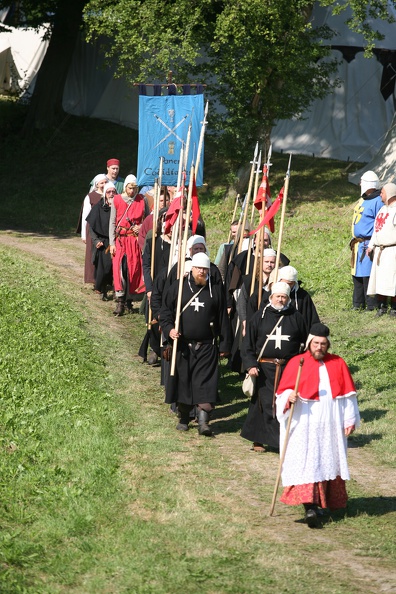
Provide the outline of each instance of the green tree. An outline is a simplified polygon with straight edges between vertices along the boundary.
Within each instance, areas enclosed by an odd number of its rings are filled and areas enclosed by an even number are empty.
[[[93,40],[105,35],[109,41],[103,45],[108,59],[117,59],[117,75],[138,82],[163,81],[168,70],[175,71],[178,82],[198,81],[207,83],[207,95],[212,101],[220,102],[224,109],[214,116],[212,111],[210,123],[221,139],[221,146],[231,148],[234,156],[240,155],[258,139],[266,142],[275,119],[288,118],[301,112],[315,99],[325,96],[338,81],[330,82],[330,78],[336,69],[336,61],[329,58],[329,46],[322,42],[332,34],[328,28],[313,29],[309,22],[314,3],[306,0],[118,0],[89,0],[84,13],[88,39]],[[378,35],[369,27],[368,18],[387,18],[387,0],[376,0],[369,5],[361,0],[350,0],[344,2],[321,0],[322,5],[331,5],[334,11],[341,12],[349,4],[352,9],[351,27],[364,34],[370,48]]]

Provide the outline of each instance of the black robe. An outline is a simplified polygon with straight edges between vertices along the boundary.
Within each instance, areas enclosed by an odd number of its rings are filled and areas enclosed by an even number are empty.
[[[112,286],[113,282],[112,267],[112,259],[108,249],[109,245],[109,232],[110,206],[106,204],[103,198],[98,203],[93,206],[86,219],[89,226],[89,231],[92,242],[92,262],[95,268],[95,289],[102,293],[106,292],[107,286]],[[95,248],[98,241],[104,244],[99,248]]]
[[[284,316],[282,320],[268,342],[261,357],[271,359],[275,358],[284,360],[280,367],[279,379],[287,361],[300,352],[307,339],[308,331],[302,315],[291,305],[288,309],[280,312],[269,306],[265,309],[264,317],[262,312],[257,312],[247,325],[247,331],[242,347],[242,358],[245,370],[254,367],[258,367],[260,372],[256,380],[256,391],[250,403],[247,417],[241,431],[241,436],[253,442],[264,444],[277,449],[279,448],[279,424],[276,418],[276,412],[273,406],[277,366],[272,362],[257,363],[257,358],[265,342],[281,316]]]
[[[181,310],[185,307],[194,295],[197,295],[180,316],[180,337],[177,344],[176,371],[173,381],[167,382],[166,389],[166,403],[178,402],[190,405],[205,403],[210,403],[214,405],[217,399],[218,381],[218,352],[228,352],[230,348],[230,328],[222,286],[208,283],[197,296],[201,287],[194,282],[193,276],[191,272],[187,277],[183,279],[182,303]],[[161,326],[166,338],[172,343],[168,333],[175,327],[176,308],[178,295],[179,282],[174,282],[164,296],[164,303],[160,312]],[[217,346],[214,336],[219,339],[219,346]]]

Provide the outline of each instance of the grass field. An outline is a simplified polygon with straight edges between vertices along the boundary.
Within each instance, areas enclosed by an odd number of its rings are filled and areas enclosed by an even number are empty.
[[[283,252],[287,254],[317,305],[319,315],[331,328],[332,350],[346,358],[358,386],[362,425],[351,441],[352,479],[348,486],[350,498],[346,515],[336,513],[322,531],[308,531],[296,510],[278,505],[275,518],[267,518],[278,462],[275,453],[256,457],[238,435],[248,406],[240,391],[240,380],[222,365],[221,400],[213,421],[217,439],[200,439],[195,430],[181,436],[174,430],[175,420],[165,407],[157,369],[142,365],[135,355],[146,326],[141,315],[113,319],[112,304],[98,302],[72,271],[83,262],[83,250],[73,235],[80,206],[90,180],[112,155],[120,158],[123,175],[136,167],[136,136],[133,131],[103,122],[69,117],[61,128],[22,144],[16,134],[19,112],[9,104],[1,106],[0,122],[9,134],[2,136],[0,171],[12,183],[1,192],[0,297],[1,308],[0,363],[0,472],[0,591],[8,594],[97,593],[297,593],[309,590],[315,593],[360,594],[396,591],[395,572],[395,414],[394,321],[352,311],[348,245],[353,204],[359,193],[348,181],[344,163],[293,156]],[[227,235],[233,204],[224,180],[231,177],[227,170],[207,178],[208,190],[200,199],[212,255]],[[288,156],[275,155],[270,177],[273,195],[281,188]],[[56,268],[40,247],[48,241],[49,250],[65,255]],[[222,171],[209,151],[210,172]]]

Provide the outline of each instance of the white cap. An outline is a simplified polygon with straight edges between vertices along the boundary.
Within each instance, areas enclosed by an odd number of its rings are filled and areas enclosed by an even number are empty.
[[[361,178],[360,184],[361,188],[361,197],[365,194],[367,190],[372,189],[379,189],[380,185],[380,181],[376,173],[370,170],[364,173]]]
[[[278,274],[278,281],[282,279],[288,281],[293,282],[297,282],[298,280],[298,273],[296,269],[292,266],[286,266],[279,269]]]
[[[290,287],[287,283],[283,282],[277,282],[272,285],[271,294],[271,295],[278,294],[284,294],[290,297]]]
[[[95,176],[92,182],[92,185],[95,190],[98,182],[103,180],[107,181],[107,175],[105,174],[99,174]]]
[[[277,254],[276,251],[271,248],[266,248],[265,250],[264,248],[263,255],[265,257],[276,257]]]
[[[388,204],[388,202],[391,198],[396,196],[396,184],[392,183],[387,183],[382,188],[386,195],[386,204]]]
[[[131,174],[130,174],[128,175],[127,175],[124,181],[123,189],[125,190],[126,186],[129,184],[137,185],[137,179],[135,175]]]
[[[114,189],[116,189],[115,184],[112,182],[107,182],[104,186],[103,191],[103,193],[104,197],[106,195],[106,191],[111,188]]]
[[[196,254],[192,257],[192,267],[201,267],[209,269],[210,267],[210,259],[205,253],[201,252]]]

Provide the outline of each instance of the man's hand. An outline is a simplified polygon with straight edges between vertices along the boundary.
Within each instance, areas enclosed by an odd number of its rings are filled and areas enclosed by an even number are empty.
[[[116,253],[116,249],[115,245],[110,245],[109,247],[111,256],[114,257]]]
[[[252,367],[247,370],[249,375],[252,376],[256,376],[256,378],[259,374],[259,369],[256,367]]]
[[[353,433],[355,429],[355,426],[354,425],[346,428],[345,429],[345,436],[347,436],[347,437]]]
[[[174,340],[178,339],[181,335],[174,327],[169,333],[169,337],[173,340]]]
[[[102,241],[98,241],[96,244],[96,249],[98,249],[104,245]]]
[[[288,398],[288,401],[292,404],[296,402],[299,395],[293,390],[290,394]]]

